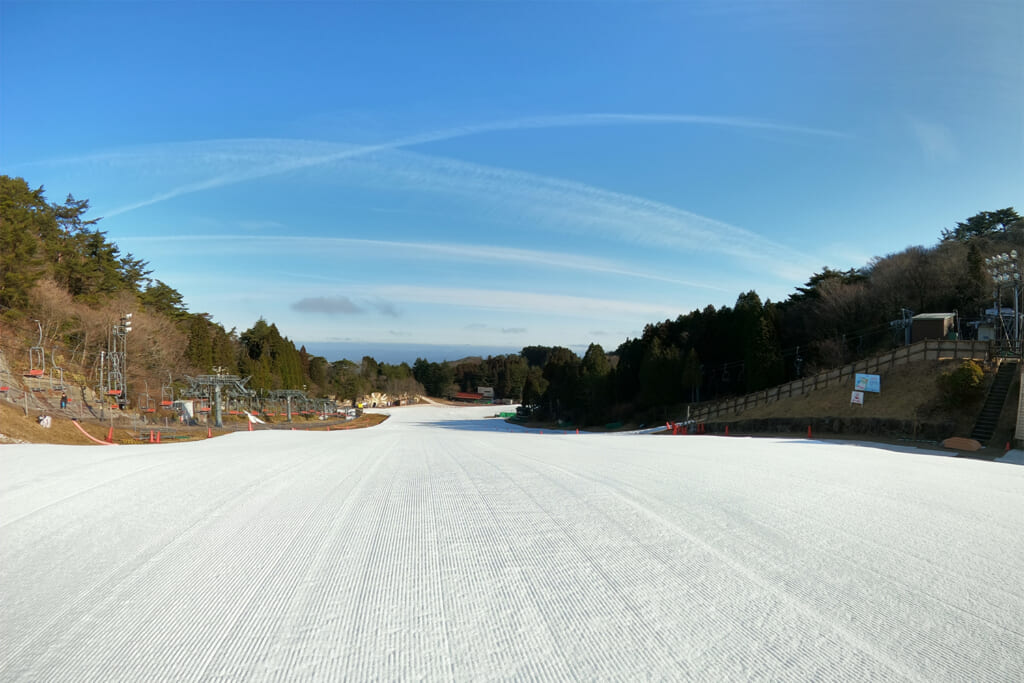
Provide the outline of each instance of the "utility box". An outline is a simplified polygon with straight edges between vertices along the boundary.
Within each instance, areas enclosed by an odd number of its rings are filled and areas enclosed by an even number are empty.
[[[928,339],[945,339],[949,338],[951,331],[955,332],[955,313],[926,313],[913,316],[911,331],[911,344]]]

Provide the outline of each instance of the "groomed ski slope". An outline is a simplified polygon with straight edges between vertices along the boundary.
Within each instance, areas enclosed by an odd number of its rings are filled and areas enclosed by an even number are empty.
[[[495,408],[398,408],[379,428],[342,432],[255,431],[191,444],[110,447],[0,446],[0,680],[6,681],[583,680],[796,680],[1024,681],[1024,467],[813,441],[686,436],[538,434],[482,418]]]

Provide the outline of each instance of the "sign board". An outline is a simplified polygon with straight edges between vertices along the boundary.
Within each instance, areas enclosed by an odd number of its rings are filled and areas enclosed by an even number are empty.
[[[851,394],[851,404],[863,405],[864,401],[864,392],[860,391],[853,391]]]
[[[855,377],[855,390],[865,392],[880,393],[880,376],[878,375],[857,373]]]

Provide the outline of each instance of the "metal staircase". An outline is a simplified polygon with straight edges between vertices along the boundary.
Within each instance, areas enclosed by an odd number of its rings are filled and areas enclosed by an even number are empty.
[[[1008,393],[1018,367],[1018,361],[1003,361],[1000,365],[998,371],[974,426],[971,437],[983,445],[991,439],[994,433]]]

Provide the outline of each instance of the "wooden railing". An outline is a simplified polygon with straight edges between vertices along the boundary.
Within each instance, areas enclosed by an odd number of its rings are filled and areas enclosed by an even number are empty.
[[[749,409],[785,398],[805,395],[815,390],[848,381],[852,392],[855,375],[859,373],[877,374],[883,370],[913,362],[961,359],[988,360],[995,351],[991,341],[981,341],[926,340],[917,343],[805,378],[798,379],[775,387],[738,397],[689,406],[689,419],[699,422],[705,422],[735,416]]]

